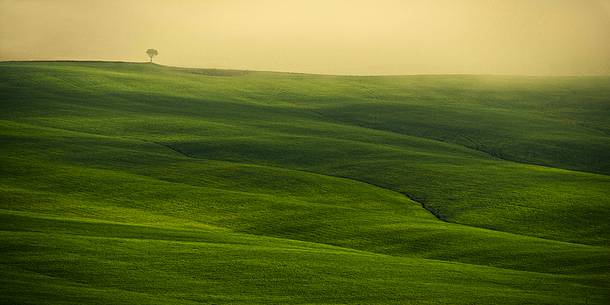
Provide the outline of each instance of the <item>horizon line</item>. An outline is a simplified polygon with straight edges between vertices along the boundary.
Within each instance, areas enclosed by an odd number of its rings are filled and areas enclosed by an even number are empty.
[[[244,68],[218,68],[200,67],[178,66],[167,65],[146,61],[109,60],[83,59],[33,59],[31,60],[0,60],[0,63],[89,63],[114,63],[135,64],[154,65],[168,68],[210,70],[233,71],[286,74],[294,74],[318,76],[364,77],[389,77],[412,76],[495,76],[499,77],[503,76],[508,77],[610,77],[610,73],[606,74],[537,74],[485,73],[426,73],[404,74],[338,74],[324,73],[306,72],[292,71],[270,70],[255,70]]]

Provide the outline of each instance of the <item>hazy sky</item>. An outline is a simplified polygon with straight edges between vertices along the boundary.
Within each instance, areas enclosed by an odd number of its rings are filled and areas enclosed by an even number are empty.
[[[0,60],[51,59],[78,59],[146,61],[146,48],[159,49],[158,63],[179,66],[308,72],[342,74],[415,74],[462,73],[511,74],[610,74],[610,0],[308,0],[176,0],[172,1],[144,0],[97,1],[81,0],[0,0]]]

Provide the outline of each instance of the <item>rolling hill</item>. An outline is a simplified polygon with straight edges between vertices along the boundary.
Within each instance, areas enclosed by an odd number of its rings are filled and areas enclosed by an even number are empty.
[[[177,68],[149,64],[96,62],[0,62],[0,269],[0,302],[11,304],[606,304],[610,297],[610,77],[440,76],[346,76]]]

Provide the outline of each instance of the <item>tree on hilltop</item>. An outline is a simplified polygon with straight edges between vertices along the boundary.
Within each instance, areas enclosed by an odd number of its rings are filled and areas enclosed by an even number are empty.
[[[153,57],[157,56],[158,55],[158,51],[155,49],[148,49],[146,52],[147,54],[150,58],[150,63],[154,62],[153,61]]]

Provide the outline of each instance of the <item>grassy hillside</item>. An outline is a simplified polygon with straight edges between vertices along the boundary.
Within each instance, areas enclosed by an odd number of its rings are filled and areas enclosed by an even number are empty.
[[[473,304],[605,304],[610,298],[610,95],[610,77],[550,78],[477,76],[354,77],[168,68],[149,64],[40,62],[36,63],[0,63],[0,242],[2,265],[0,300],[5,303],[118,304]]]

